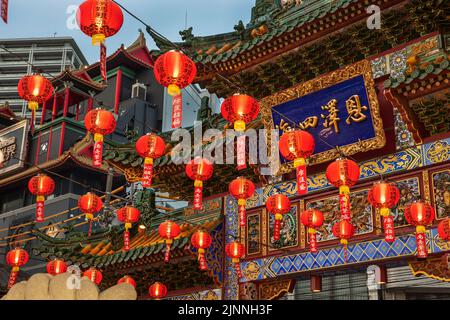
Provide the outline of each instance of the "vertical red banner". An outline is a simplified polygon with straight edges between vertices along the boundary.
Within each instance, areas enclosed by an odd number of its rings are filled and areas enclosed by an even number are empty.
[[[36,222],[43,222],[44,220],[44,201],[37,201],[36,204]]]
[[[103,146],[103,142],[99,141],[94,143],[93,154],[93,166],[96,167],[101,167],[102,165],[102,160]]]
[[[238,279],[242,278],[242,272],[240,267],[240,263],[239,262],[235,262],[235,268],[236,274]]]
[[[296,174],[298,190],[298,194],[301,195],[307,194],[307,180],[306,165],[301,165],[296,168]]]
[[[13,287],[17,280],[18,274],[18,272],[14,271],[13,270],[10,274],[8,281],[8,283],[7,288],[10,289]]]
[[[130,249],[130,235],[128,230],[127,229],[124,233],[124,249],[125,251],[129,251]]]
[[[198,186],[194,187],[194,195],[193,206],[194,210],[201,210],[202,208],[202,187],[196,187]]]
[[[106,56],[107,52],[106,47],[103,43],[101,43],[100,48],[100,69],[101,75],[104,81],[106,82],[107,80],[107,76],[106,59],[107,58]]]
[[[245,226],[246,224],[246,206],[244,205],[239,205],[238,208],[239,218],[239,222],[240,226]]]
[[[166,249],[164,257],[164,260],[166,263],[169,262],[170,258],[170,252],[171,246],[170,244],[166,244]]]
[[[273,233],[274,239],[274,241],[278,241],[280,239],[281,229],[281,220],[275,219],[274,230],[274,235]]]
[[[389,243],[391,243],[395,241],[394,224],[394,220],[392,216],[386,216],[388,217],[383,217],[383,226],[385,237],[385,241]]]
[[[199,254],[198,258],[199,264],[199,269],[203,271],[208,270],[208,268],[205,256],[202,252],[202,254]]]
[[[173,129],[180,128],[182,123],[182,94],[175,96],[172,99],[172,127]]]
[[[417,256],[419,259],[423,259],[427,258],[428,253],[426,243],[426,235],[423,233],[416,233],[416,238],[417,252]]]
[[[246,168],[246,137],[244,133],[242,132],[240,136],[237,137],[237,170],[242,170]]]
[[[152,184],[153,166],[153,164],[149,162],[145,162],[144,165],[144,167],[142,179],[142,186],[145,188],[150,188]]]
[[[309,234],[310,248],[310,252],[314,253],[318,251],[317,246],[317,236],[315,232],[312,232],[310,233]]]
[[[8,0],[1,0],[1,16],[2,20],[6,23],[8,23]]]
[[[339,197],[340,206],[341,218],[343,220],[351,220],[350,207],[350,198],[348,194],[340,194]]]

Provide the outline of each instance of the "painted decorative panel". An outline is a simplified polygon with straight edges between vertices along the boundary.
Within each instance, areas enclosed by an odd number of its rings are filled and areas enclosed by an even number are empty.
[[[397,181],[395,183],[399,189],[400,193],[400,199],[397,207],[393,208],[391,212],[394,218],[394,226],[397,227],[408,225],[404,216],[404,209],[414,201],[421,198],[421,194],[419,178],[414,177],[408,179]]]
[[[317,230],[317,241],[326,241],[336,239],[332,232],[332,228],[335,223],[339,221],[340,217],[339,206],[339,200],[338,195],[334,196],[311,201],[306,203],[306,209],[317,209],[322,211],[324,215],[324,223],[322,227]],[[367,199],[368,190],[360,190],[362,191],[351,192],[351,204],[352,222],[357,228],[355,235],[371,233],[373,230],[373,219],[372,208]]]
[[[280,239],[276,241],[273,240],[273,227],[275,219],[273,214],[269,214],[268,217],[269,221],[268,225],[269,247],[269,251],[273,251],[290,247],[294,247],[298,245],[298,214],[297,205],[292,205],[290,213],[283,215],[283,219],[281,223],[281,230]]]
[[[437,219],[441,219],[449,215],[450,215],[450,169],[445,169],[445,170],[433,173],[432,176],[432,191],[436,213]]]
[[[247,244],[246,242],[247,255],[252,255],[260,253],[261,249],[261,215],[260,217],[261,211],[253,214],[248,214],[247,219]]]

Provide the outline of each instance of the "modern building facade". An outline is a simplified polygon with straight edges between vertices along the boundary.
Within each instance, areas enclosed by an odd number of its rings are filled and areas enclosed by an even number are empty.
[[[55,76],[67,69],[78,69],[83,65],[87,65],[88,63],[79,47],[72,37],[51,37],[47,38],[0,39],[0,104],[8,102],[12,110],[19,116],[30,118],[32,113],[27,109],[27,104],[18,96],[17,89],[17,84],[22,76],[33,73],[32,64],[48,77],[51,75]],[[37,117],[39,122],[40,113],[38,112]],[[3,48],[13,53],[6,52]]]

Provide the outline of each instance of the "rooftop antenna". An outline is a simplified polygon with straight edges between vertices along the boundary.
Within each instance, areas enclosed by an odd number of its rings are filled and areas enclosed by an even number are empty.
[[[57,33],[58,32],[54,32],[53,37],[56,37]]]

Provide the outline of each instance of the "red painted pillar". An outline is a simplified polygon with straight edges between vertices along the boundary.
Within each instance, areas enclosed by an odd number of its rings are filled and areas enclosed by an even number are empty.
[[[56,117],[57,101],[57,95],[55,91],[53,102],[52,111],[52,122]]]
[[[120,69],[117,71],[116,84],[115,98],[114,111],[117,115],[119,111],[119,106],[121,93],[122,77],[122,70]]]
[[[63,117],[66,117],[68,112],[69,103],[70,93],[70,89],[71,88],[67,87],[65,89],[64,107],[63,113]]]
[[[47,102],[45,102],[47,101],[43,102],[42,108],[41,117],[40,125],[42,126],[44,122],[45,115]]]
[[[92,110],[93,106],[93,102],[94,102],[92,94],[88,99],[88,101],[86,113]]]
[[[65,133],[65,129],[66,123],[64,122],[62,122],[61,129],[60,142],[58,152],[58,156],[61,156],[63,151],[63,146]]]

